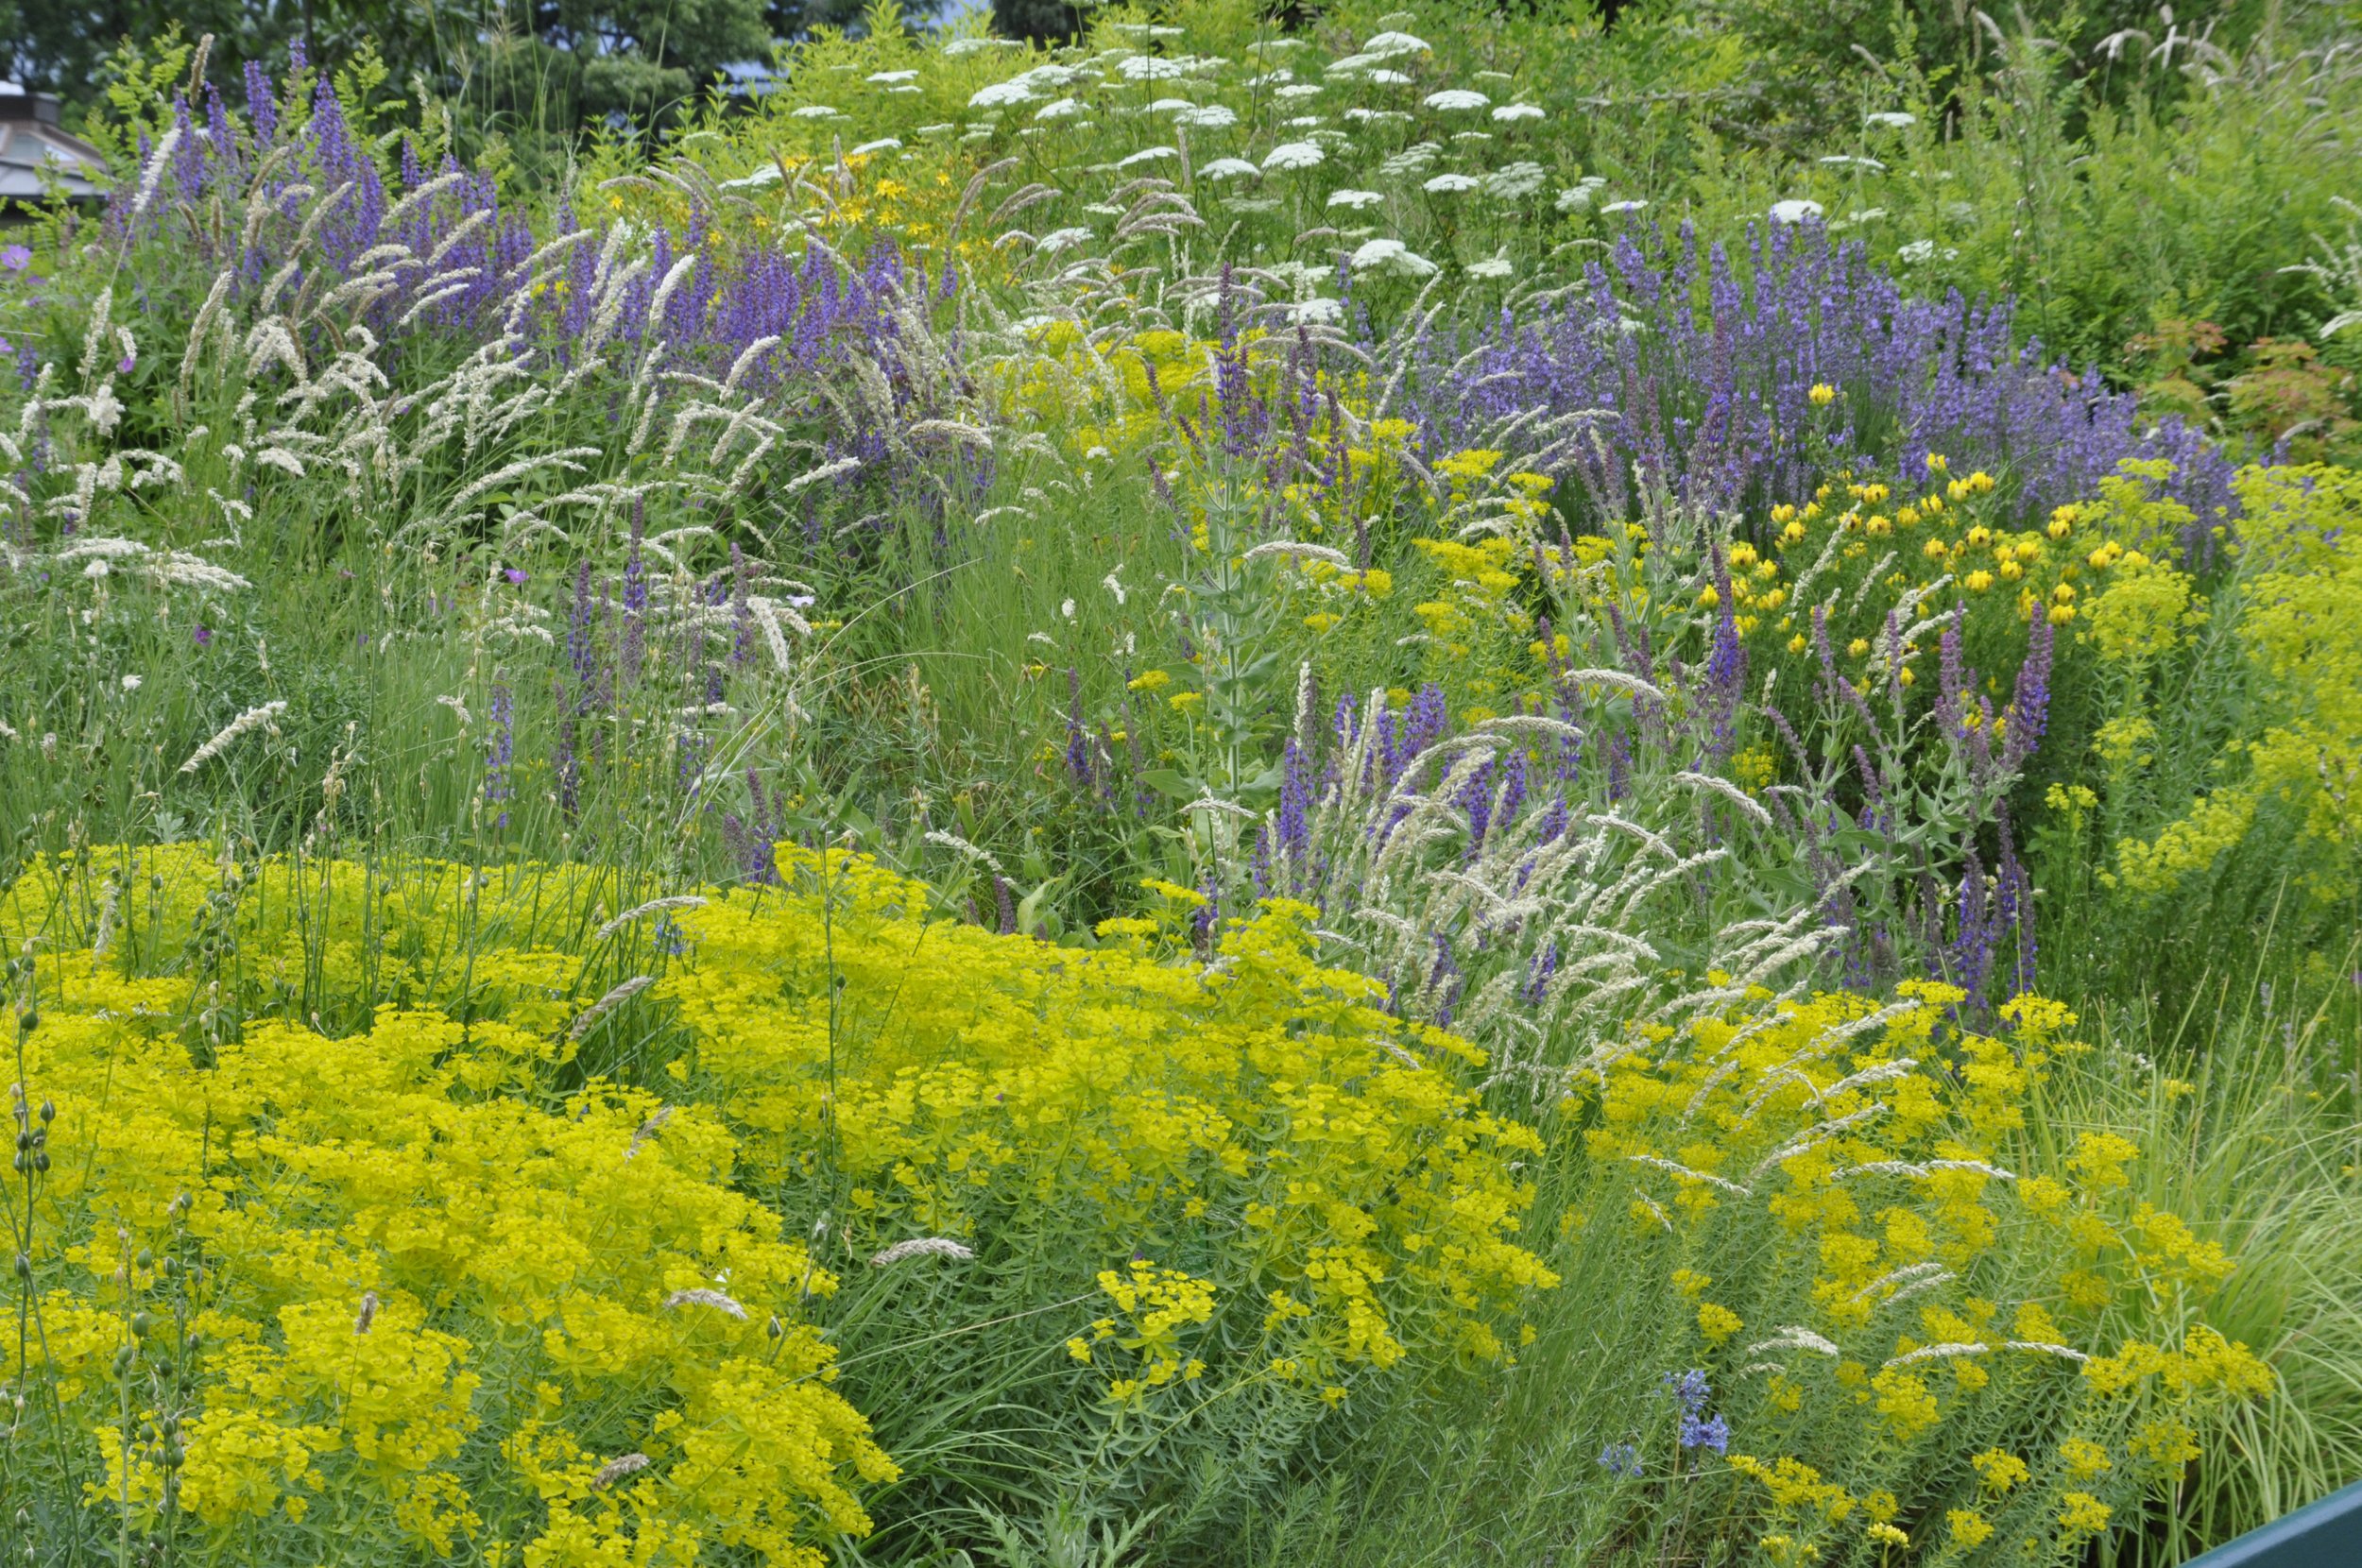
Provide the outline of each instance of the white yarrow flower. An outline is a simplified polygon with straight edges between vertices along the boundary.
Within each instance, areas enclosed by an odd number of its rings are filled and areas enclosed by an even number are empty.
[[[1255,163],[1240,158],[1224,157],[1210,162],[1197,170],[1198,178],[1224,180],[1258,176],[1261,172]]]
[[[1497,122],[1509,123],[1523,121],[1537,121],[1546,117],[1545,111],[1537,106],[1527,104],[1512,104],[1494,108],[1491,117]]]
[[[1412,54],[1431,53],[1431,45],[1413,35],[1399,31],[1385,31],[1375,35],[1361,46],[1361,54],[1381,59]]]
[[[1423,101],[1425,107],[1441,111],[1464,111],[1484,109],[1490,105],[1491,99],[1482,93],[1468,89],[1446,89],[1429,94]]]
[[[1479,181],[1471,176],[1458,173],[1446,173],[1429,178],[1424,184],[1424,189],[1434,194],[1458,194],[1478,188]]]
[[[1385,198],[1382,193],[1348,188],[1343,188],[1330,192],[1325,205],[1330,208],[1345,208],[1356,211],[1382,203]]]
[[[1793,198],[1775,202],[1769,210],[1769,216],[1774,223],[1792,224],[1820,219],[1823,214],[1823,209],[1820,203],[1808,199]]]
[[[1310,168],[1325,161],[1325,155],[1318,145],[1307,141],[1282,143],[1275,146],[1264,157],[1261,166],[1264,172],[1290,171]]]
[[[1439,270],[1436,264],[1412,251],[1399,239],[1380,238],[1365,242],[1352,253],[1348,263],[1353,270],[1393,273],[1416,278],[1429,277]]]

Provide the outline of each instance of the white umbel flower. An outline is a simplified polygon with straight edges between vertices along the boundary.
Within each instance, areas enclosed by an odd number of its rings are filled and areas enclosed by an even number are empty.
[[[1264,172],[1279,172],[1308,169],[1324,162],[1326,156],[1318,145],[1309,141],[1284,143],[1276,145],[1264,157],[1261,166]]]
[[[1416,278],[1431,276],[1439,270],[1436,264],[1412,251],[1399,239],[1380,238],[1365,242],[1352,253],[1348,263],[1353,270],[1394,274]]]
[[[1482,93],[1469,89],[1445,89],[1429,94],[1423,100],[1425,107],[1440,111],[1467,111],[1488,108],[1491,103],[1489,96]]]

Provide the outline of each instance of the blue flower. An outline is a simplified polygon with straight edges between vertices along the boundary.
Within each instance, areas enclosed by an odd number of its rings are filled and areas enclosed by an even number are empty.
[[[1643,1467],[1637,1446],[1630,1442],[1606,1445],[1597,1461],[1612,1474],[1619,1478],[1637,1478]]]
[[[1719,1455],[1726,1453],[1729,1438],[1729,1429],[1726,1418],[1719,1415],[1702,1420],[1696,1416],[1685,1414],[1682,1423],[1679,1441],[1684,1449],[1706,1447]]]

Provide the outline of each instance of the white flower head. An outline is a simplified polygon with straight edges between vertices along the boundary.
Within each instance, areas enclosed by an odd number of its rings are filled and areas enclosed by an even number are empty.
[[[1541,164],[1527,160],[1507,164],[1483,178],[1483,185],[1488,194],[1500,199],[1520,199],[1537,193],[1545,182],[1547,172]]]
[[[830,106],[813,104],[802,106],[792,111],[792,117],[802,119],[826,119],[842,117],[840,111]]]
[[[867,82],[883,85],[893,85],[916,80],[919,74],[916,70],[905,69],[881,72],[869,75],[864,78]]]
[[[1537,121],[1546,117],[1545,111],[1540,107],[1529,104],[1515,103],[1497,107],[1492,111],[1492,117],[1496,122],[1510,123],[1524,121]]]
[[[1871,172],[1883,172],[1887,166],[1875,158],[1840,154],[1821,157],[1818,161],[1823,165],[1837,168],[1857,168]]]
[[[1367,240],[1352,253],[1348,263],[1353,270],[1393,274],[1415,278],[1429,277],[1439,270],[1436,264],[1409,250],[1401,240],[1389,238]]]
[[[1424,188],[1430,193],[1441,194],[1458,194],[1478,188],[1479,180],[1473,177],[1459,173],[1445,173],[1434,176],[1425,181]]]
[[[1382,203],[1385,198],[1382,193],[1348,188],[1343,188],[1330,192],[1325,205],[1330,208],[1344,208],[1356,211]]]
[[[1238,116],[1232,109],[1219,104],[1188,107],[1175,114],[1174,123],[1179,126],[1204,129],[1224,128],[1238,124]]]
[[[1319,95],[1325,89],[1318,83],[1300,83],[1280,87],[1274,93],[1275,98],[1286,102],[1299,101]]]
[[[1865,125],[1869,127],[1895,129],[1906,128],[1917,123],[1915,115],[1905,111],[1880,111],[1866,115]]]
[[[1177,148],[1166,145],[1142,149],[1118,161],[1116,166],[1119,170],[1156,162],[1177,158],[1179,154]]]
[[[1331,324],[1343,318],[1344,309],[1342,302],[1334,298],[1317,296],[1290,305],[1285,310],[1286,318],[1292,323],[1317,324]]]
[[[1264,172],[1279,172],[1308,169],[1325,162],[1325,155],[1318,145],[1308,141],[1281,143],[1265,155],[1261,167]]]
[[[1260,171],[1254,162],[1235,157],[1225,157],[1211,161],[1196,170],[1198,178],[1224,180],[1259,176]]]
[[[1441,111],[1466,111],[1487,108],[1492,101],[1485,94],[1468,89],[1446,89],[1429,94],[1423,101],[1425,107]]]
[[[1413,78],[1408,75],[1395,70],[1381,67],[1369,72],[1366,78],[1369,82],[1381,85],[1397,86],[1412,85]]]
[[[1767,215],[1776,224],[1795,224],[1822,218],[1824,211],[1820,203],[1805,198],[1790,198],[1772,203]]]
[[[1650,204],[1644,199],[1624,199],[1606,204],[1599,210],[1604,214],[1617,214],[1635,213],[1645,209]]]
[[[1084,112],[1086,107],[1080,100],[1070,97],[1062,97],[1045,105],[1035,112],[1033,118],[1036,121],[1053,120],[1070,117]]]
[[[1087,228],[1070,227],[1053,230],[1040,239],[1036,247],[1042,253],[1054,255],[1088,241],[1093,237],[1093,231]]]
[[[904,145],[899,138],[885,137],[860,145],[851,150],[851,157],[901,149]]]
[[[1470,277],[1489,279],[1500,279],[1510,277],[1514,270],[1512,263],[1505,257],[1496,256],[1470,264],[1465,269]]]
[[[1431,53],[1431,46],[1424,41],[1410,33],[1391,30],[1378,33],[1366,42],[1361,47],[1361,53],[1382,60],[1404,55]]]
[[[1025,75],[1001,82],[988,85],[973,94],[968,101],[968,107],[979,109],[1004,108],[1030,101],[1036,95],[1034,84]]]
[[[121,677],[121,689],[127,692],[137,691],[142,684],[142,677],[137,674],[126,674]]]
[[[1183,60],[1168,57],[1131,55],[1118,62],[1119,72],[1130,80],[1165,80],[1177,78],[1186,74],[1187,66]]]

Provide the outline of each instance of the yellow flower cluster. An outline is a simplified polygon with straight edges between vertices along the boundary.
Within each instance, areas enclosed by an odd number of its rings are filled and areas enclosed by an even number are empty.
[[[2160,898],[2213,866],[2249,838],[2262,811],[2276,806],[2313,853],[2303,859],[2300,883],[2320,897],[2336,898],[2351,891],[2357,872],[2353,846],[2362,843],[2362,472],[2317,466],[2243,469],[2234,480],[2244,514],[2236,541],[2235,629],[2264,716],[2255,738],[2241,741],[2220,759],[2226,785],[2191,801],[2185,812],[2149,840],[2129,839],[2117,844],[2119,884],[2139,896]],[[2093,605],[2102,657],[2129,666],[2127,708],[2111,725],[2148,725],[2138,669],[2172,651],[2184,629],[2203,622],[2209,611],[2196,597],[2191,579],[2163,562],[2148,562]]]
[[[1215,970],[1202,974],[1156,963],[1144,946],[1083,952],[1004,939],[932,918],[925,890],[860,861],[781,851],[796,898],[733,892],[680,917],[695,965],[657,986],[694,1036],[674,1068],[686,1094],[719,1107],[743,1133],[740,1159],[758,1180],[793,1177],[826,1150],[851,1183],[852,1224],[882,1240],[912,1233],[979,1236],[1009,1212],[1053,1200],[1107,1252],[1168,1251],[1211,1230],[1239,1239],[1217,1273],[1225,1290],[1290,1289],[1312,1309],[1286,1325],[1284,1353],[1309,1378],[1393,1361],[1407,1346],[1438,1345],[1490,1358],[1504,1354],[1494,1325],[1526,1289],[1552,1282],[1536,1258],[1511,1239],[1531,1195],[1511,1166],[1540,1147],[1531,1130],[1482,1112],[1456,1076],[1475,1056],[1463,1041],[1383,1014],[1375,983],[1311,962],[1309,907],[1275,900],[1223,934]],[[870,999],[831,1034],[827,979],[831,962],[847,997]]]
[[[868,1526],[853,1487],[895,1475],[860,1414],[830,1388],[832,1355],[799,1306],[836,1287],[772,1213],[729,1186],[732,1138],[714,1115],[595,1082],[548,1103],[487,1091],[554,1048],[539,1031],[430,1008],[383,1004],[342,1038],[275,1017],[197,1053],[178,1026],[193,1012],[188,980],[131,974],[86,947],[42,967],[49,1003],[30,1042],[26,1078],[58,1107],[36,1234],[42,1332],[8,1378],[40,1377],[98,1442],[111,1473],[101,1502],[152,1518],[176,1471],[180,1508],[219,1536],[302,1520],[315,1500],[334,1496],[340,1528],[446,1553],[478,1526],[480,1499],[529,1488],[547,1510],[527,1559],[541,1565],[602,1562],[661,1537],[691,1556],[701,1541],[747,1544],[774,1563],[819,1563],[817,1542]],[[259,912],[241,934],[262,974],[300,974],[305,934],[283,906]],[[514,1469],[490,1478],[462,1473],[461,1453],[487,1420],[521,1402],[530,1417],[503,1441]],[[136,1427],[181,1415],[180,1447],[132,1438],[116,1416],[126,1406]],[[627,1485],[592,1486],[597,1473],[625,1452],[640,1456]],[[357,892],[360,867],[336,867],[305,893]],[[192,1409],[163,1408],[174,1386],[192,1390]],[[184,873],[187,859],[166,850],[153,863]]]
[[[218,862],[185,845],[39,864],[0,899],[0,937],[42,936],[26,1081],[56,1106],[35,1230],[36,1321],[26,1365],[0,1363],[10,1387],[46,1386],[108,1468],[90,1502],[151,1521],[168,1505],[219,1537],[296,1528],[331,1497],[341,1531],[441,1554],[527,1507],[532,1566],[693,1559],[708,1544],[800,1565],[870,1525],[858,1492],[898,1473],[833,1382],[836,1351],[814,1316],[839,1280],[754,1192],[849,1194],[834,1240],[858,1254],[916,1233],[975,1244],[1064,1227],[1055,1256],[1096,1276],[1115,1312],[1069,1347],[1087,1362],[1103,1338],[1131,1357],[1104,1391],[1118,1408],[1215,1372],[1340,1398],[1354,1368],[1507,1353],[1498,1329],[1550,1274],[1515,1239],[1535,1133],[1485,1113],[1460,1082],[1478,1056],[1463,1041],[1388,1016],[1373,983],[1311,963],[1309,908],[1278,902],[1227,929],[1210,971],[1161,963],[1144,946],[1075,952],[935,920],[924,889],[845,855],[782,854],[783,889],[714,890],[609,916],[602,885],[577,869]],[[674,1042],[665,1096],[585,1075],[582,1052],[625,1021]],[[591,975],[627,952],[659,976],[609,986]],[[1230,1302],[1248,1314],[1242,1337],[1207,1327]]]
[[[1946,985],[1910,981],[1886,1008],[1856,997],[1754,1002],[1676,1031],[1654,1028],[1621,1056],[1600,1063],[1575,1099],[1593,1157],[1629,1169],[1628,1213],[1638,1236],[1657,1238],[1675,1296],[1695,1301],[1717,1277],[1738,1287],[1693,1309],[1707,1354],[1728,1359],[1717,1383],[1761,1389],[1757,1414],[1743,1424],[1757,1452],[1731,1455],[1730,1465],[1764,1489],[1770,1555],[1811,1561],[1840,1530],[1888,1524],[1884,1495],[1923,1495],[1973,1467],[1987,1508],[2009,1497],[2003,1529],[2059,1542],[2097,1531],[2128,1489],[2168,1481],[2193,1453],[2196,1413],[2272,1391],[2272,1375],[2249,1351],[2199,1324],[2174,1344],[2130,1338],[2111,1356],[2076,1342],[2102,1331],[2119,1299],[2200,1301],[2234,1265],[2182,1219],[2133,1197],[2134,1141],[2095,1130],[2061,1152],[2029,1133],[2028,1111],[2058,1055],[2076,1052],[2073,1015],[2054,1002],[2022,997],[2003,1010],[2007,1031],[1982,1035],[1947,1022],[1963,997]],[[1998,1448],[1972,1456],[1948,1446],[2037,1402],[2063,1412],[2054,1453],[2036,1462]],[[1966,1503],[1951,1513],[1945,1554],[1971,1553],[1996,1525]]]

